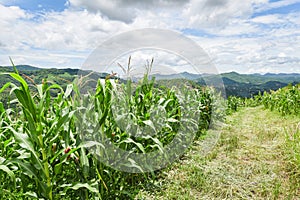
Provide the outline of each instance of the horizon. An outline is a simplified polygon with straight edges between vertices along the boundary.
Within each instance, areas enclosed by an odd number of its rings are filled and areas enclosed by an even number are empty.
[[[243,74],[288,73],[300,73],[300,25],[299,21],[300,15],[300,0],[247,0],[239,2],[214,0],[190,0],[186,1],[176,0],[163,0],[158,2],[150,1],[141,2],[137,0],[130,1],[122,0],[89,2],[82,0],[46,0],[41,2],[36,0],[0,0],[0,25],[3,30],[0,34],[0,66],[10,65],[9,56],[13,59],[16,65],[26,64],[43,68],[73,68],[80,69],[93,50],[108,39],[118,34],[138,29],[149,28],[166,29],[175,31],[194,41],[207,53],[213,64],[221,74],[233,71]],[[184,70],[187,66],[185,62],[174,55],[167,57],[160,52],[156,52],[160,65],[173,66],[177,69]],[[134,58],[137,62],[151,58],[152,54],[148,52],[137,51]]]
[[[243,73],[235,71],[226,71],[228,72],[223,72],[219,73],[219,75],[231,73],[236,73],[240,75],[257,75],[255,74],[261,75],[274,74],[276,75],[285,74],[289,75],[294,74],[300,75],[300,73],[294,72],[287,73],[285,72],[281,72],[275,73],[271,72],[261,73]],[[63,68],[49,67],[39,67],[26,64],[23,64],[19,65],[15,65],[16,67],[25,66],[36,68],[41,70],[54,69],[65,70],[69,69],[78,70],[82,70],[81,68],[77,68],[67,67]],[[187,73],[193,75],[202,75],[206,74],[211,75],[218,75],[218,74],[200,73],[192,73],[187,71],[183,71],[181,72],[168,74],[154,73],[149,74],[152,75],[160,75],[164,76],[164,75],[168,76],[169,75],[174,75]],[[12,65],[4,66],[0,65],[0,67],[4,67],[13,68],[13,66]],[[101,71],[97,73],[109,73],[111,72],[106,72]],[[89,71],[88,69],[87,71]]]

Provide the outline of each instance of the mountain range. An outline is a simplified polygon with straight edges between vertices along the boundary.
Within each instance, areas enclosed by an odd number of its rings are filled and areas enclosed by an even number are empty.
[[[208,74],[194,74],[187,72],[181,72],[183,73],[164,75],[160,74],[156,74],[150,75],[155,77],[157,80],[168,79],[186,79],[191,80],[201,85],[205,85],[205,80],[213,81],[217,79],[217,77],[222,78],[225,88],[227,97],[233,95],[243,97],[250,97],[264,91],[276,90],[289,84],[296,84],[300,83],[300,74],[296,73],[286,74],[288,73],[281,73],[277,74],[273,73],[259,74],[258,73],[252,74],[241,74],[234,72],[222,73],[218,75]],[[65,69],[60,69],[52,68],[50,69],[40,68],[28,65],[19,65],[15,67],[22,73],[25,74],[31,78],[37,83],[41,82],[43,78],[47,78],[48,80],[52,80],[57,83],[63,86],[72,81],[79,74],[86,75],[90,73],[90,71],[84,71],[77,69],[73,69],[69,68]],[[2,76],[0,80],[0,89],[6,82],[13,81],[9,76]],[[0,66],[0,72],[9,72],[13,71],[13,67],[9,66]],[[94,73],[91,78],[95,79],[102,78],[107,76],[107,73]]]

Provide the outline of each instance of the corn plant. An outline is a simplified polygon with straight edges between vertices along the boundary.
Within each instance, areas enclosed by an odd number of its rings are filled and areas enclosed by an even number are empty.
[[[267,93],[265,92],[263,96],[261,101],[265,108],[272,110],[275,110],[279,112],[283,115],[288,115],[292,114],[295,115],[299,115],[300,113],[300,100],[299,102],[300,96],[300,92],[299,85],[297,86],[291,86],[291,85],[284,88],[282,88],[276,91],[271,91],[271,93]]]
[[[147,173],[133,160],[119,160],[124,167],[140,169],[139,173],[129,173],[116,170],[103,163],[101,159],[104,158],[108,160],[118,156],[104,145],[111,143],[118,148],[131,153],[146,153],[163,150],[174,138],[181,128],[182,139],[188,131],[198,131],[199,136],[203,130],[208,129],[211,120],[213,100],[209,89],[194,88],[189,85],[179,90],[172,87],[165,87],[148,77],[153,61],[148,66],[145,76],[137,83],[130,79],[125,83],[120,83],[110,75],[105,79],[97,80],[96,87],[88,90],[82,89],[83,79],[78,79],[64,89],[60,86],[44,79],[40,85],[33,82],[30,86],[16,68],[13,73],[5,73],[0,76],[11,76],[18,84],[8,83],[0,89],[0,93],[9,88],[12,100],[5,105],[0,101],[0,197],[8,199],[59,199],[133,199],[136,192],[136,186],[153,180],[158,172]],[[191,129],[188,125],[193,125],[197,129]],[[9,186],[7,182],[5,177],[9,177]],[[184,123],[182,119],[188,119]]]
[[[10,83],[11,90],[17,98],[15,102],[21,107],[20,113],[13,113],[19,118],[9,119],[7,123],[3,122],[1,128],[5,130],[0,133],[7,140],[6,148],[10,140],[16,143],[16,150],[9,156],[6,155],[5,159],[2,163],[6,164],[4,168],[7,173],[12,174],[9,170],[8,166],[12,165],[19,169],[18,174],[21,181],[18,189],[26,196],[35,197],[43,197],[47,199],[53,199],[64,194],[62,185],[72,183],[68,188],[77,190],[83,188],[95,192],[96,190],[90,186],[78,183],[80,176],[74,176],[78,169],[75,167],[79,164],[80,150],[84,147],[76,137],[73,116],[75,112],[73,109],[71,98],[72,86],[70,84],[64,92],[60,86],[53,84],[50,87],[45,79],[42,84],[36,86],[36,94],[32,96],[32,93],[27,83],[19,74],[15,69],[15,73],[3,74],[10,76],[19,82],[19,86]],[[60,90],[60,92],[54,100],[50,95],[50,89]],[[2,107],[2,118],[9,112],[4,112]],[[66,180],[67,176],[71,179]],[[5,150],[0,152],[4,154]]]
[[[227,99],[227,108],[226,113],[229,114],[233,113],[234,112],[238,111],[239,108],[244,106],[245,102],[245,100],[239,97],[233,96],[229,96]]]

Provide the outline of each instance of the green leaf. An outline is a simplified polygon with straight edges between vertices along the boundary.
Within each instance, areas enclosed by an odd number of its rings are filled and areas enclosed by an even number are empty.
[[[6,83],[0,90],[0,93],[2,93],[5,89],[11,85],[11,82]]]
[[[14,63],[11,58],[10,56],[9,58],[11,63],[15,72],[15,73],[19,74],[19,73]]]
[[[143,153],[146,153],[144,148],[142,144],[137,142],[136,142],[130,138],[128,138],[126,139],[121,142],[120,143],[120,144],[125,143],[132,143],[136,145]]]
[[[72,111],[66,114],[62,117],[58,119],[57,124],[55,121],[54,123],[51,127],[46,135],[52,134],[50,135],[56,135],[62,126],[69,121],[70,121],[76,111]],[[55,127],[54,129],[54,125],[56,125]]]
[[[136,168],[140,170],[140,172],[143,172],[143,169],[139,166],[138,166],[134,160],[130,158],[127,160],[131,163],[129,164],[125,164],[125,166],[133,168]]]
[[[45,174],[43,166],[40,160],[39,161],[39,156],[38,156],[36,151],[35,151],[34,147],[27,134],[23,134],[18,132],[11,127],[8,127],[13,133],[16,139],[16,140],[21,147],[31,152],[33,156],[34,156],[37,163],[36,163],[39,167],[39,168],[43,170],[43,171]]]
[[[80,157],[80,163],[83,169],[83,174],[85,178],[88,178],[89,174],[89,161],[84,148],[81,148],[80,151],[81,152]]]
[[[59,187],[61,187],[66,189],[66,190],[70,189],[75,190],[77,190],[81,188],[85,188],[94,193],[99,193],[98,189],[93,186],[93,185],[86,183],[77,183],[73,185],[69,184],[64,184]]]
[[[30,93],[28,90],[27,92],[23,90],[17,88],[13,88],[13,90],[15,94],[19,101],[22,105],[25,110],[28,110],[28,114],[32,115],[32,117],[35,121],[36,119],[36,109],[34,104],[33,101],[32,96],[31,98]]]
[[[62,163],[59,163],[55,165],[54,170],[55,174],[61,174],[62,168]]]
[[[23,148],[28,150],[35,154],[37,152],[35,152],[33,144],[31,143],[29,138],[27,134],[23,134],[18,132],[11,128],[11,130],[13,130],[14,135],[16,139],[19,143],[19,145]],[[38,157],[37,155],[36,157]]]
[[[38,179],[38,177],[36,173],[37,171],[35,167],[29,163],[24,163],[23,161],[15,159],[11,160],[9,162],[18,164],[23,170],[23,172],[26,172],[24,173],[30,176],[32,176],[37,179]]]
[[[177,119],[172,118],[168,118],[167,121],[172,123],[179,122]]]
[[[156,134],[156,129],[152,121],[150,120],[146,120],[142,122],[144,123],[144,124],[151,127],[155,132]]]
[[[38,199],[38,197],[36,193],[31,191],[29,193],[29,191],[25,193],[24,196],[29,197],[31,199]]]
[[[12,91],[14,91],[18,99],[25,109],[28,109],[29,111],[32,115],[35,120],[36,118],[36,108],[33,100],[30,94],[29,88],[27,83],[26,82],[19,74],[13,73],[5,73],[8,74],[13,78],[19,82],[21,83],[21,88],[13,88]]]
[[[69,84],[69,86],[68,84],[66,90],[64,94],[64,98],[66,98],[72,93],[73,89],[73,84]]]
[[[5,112],[5,110],[4,106],[2,102],[0,102],[0,114]],[[2,118],[1,115],[0,117]]]
[[[148,135],[143,138],[148,139],[152,139],[156,144],[153,146],[156,146],[157,145],[158,149],[163,153],[164,153],[163,146],[163,145],[159,140],[158,138],[155,138],[150,135]]]
[[[99,146],[103,148],[104,150],[105,148],[106,147],[102,144],[98,142],[94,141],[84,141],[86,142],[81,142],[83,143],[79,146],[82,148],[89,148],[93,146]]]
[[[24,79],[18,74],[14,73],[9,73],[10,76],[16,80],[21,83],[21,84],[24,88],[24,89],[28,90],[28,85]]]
[[[7,173],[11,179],[14,183],[14,189],[16,186],[16,179],[14,174],[13,171],[12,171],[5,165],[0,165],[0,170],[1,170]]]
[[[42,99],[43,95],[43,86],[44,85],[41,84],[37,85],[37,87],[38,93],[40,98]]]

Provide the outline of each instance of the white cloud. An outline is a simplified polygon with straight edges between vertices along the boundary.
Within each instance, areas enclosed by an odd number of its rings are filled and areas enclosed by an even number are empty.
[[[226,27],[234,18],[244,19],[248,18],[253,12],[253,5],[260,5],[266,2],[266,0],[247,0],[241,1],[219,0],[211,0],[207,1],[201,0],[191,0],[189,4],[185,8],[183,11],[183,15],[186,19],[191,27],[204,28],[218,28],[218,29]]]
[[[279,6],[293,4],[292,0],[279,1],[280,3],[269,3],[265,0],[247,0],[243,1],[215,0],[194,0],[186,1],[174,0],[144,1],[130,0],[94,1],[70,0],[71,7],[61,12],[30,13],[17,7],[11,7],[0,5],[0,55],[1,65],[9,65],[8,55],[13,57],[17,64],[29,64],[48,67],[79,67],[92,50],[104,41],[118,33],[139,28],[163,28],[175,30],[180,30],[186,28],[207,32],[218,36],[214,37],[197,35],[192,37],[202,47],[209,53],[219,71],[258,72],[276,71],[295,72],[300,72],[299,54],[300,50],[300,13],[263,15],[251,19],[252,14],[258,10],[271,9]],[[171,56],[164,56],[158,53],[156,63],[167,66],[176,65],[180,69],[184,69],[184,61]],[[145,59],[150,59],[151,54],[135,54],[134,59],[137,63],[145,64]]]
[[[300,47],[300,43],[299,36],[296,35],[292,36],[291,34],[287,36],[274,37],[272,34],[267,34],[261,37],[256,37],[248,38],[220,36],[215,38],[205,38],[193,37],[193,39],[206,50],[213,60],[220,72],[228,71],[235,71],[245,73],[254,73],[277,72],[296,72],[300,73],[300,61],[299,57]]]
[[[26,14],[26,12],[18,7],[14,6],[11,6],[7,7],[0,4],[0,14],[1,12],[0,20],[3,22],[10,22],[17,19],[23,18],[27,18],[31,15]]]
[[[35,20],[23,20],[27,15],[24,11],[18,8],[14,8],[14,10],[18,10],[21,14],[17,14],[18,18],[9,18],[12,20],[0,19],[1,26],[0,41],[6,48],[6,50],[20,49],[37,48],[52,50],[77,50],[79,51],[90,50],[96,47],[102,41],[111,35],[123,31],[128,27],[124,23],[116,21],[109,21],[102,18],[99,14],[89,13],[86,11],[72,11],[66,10],[60,13],[58,12],[49,12]]]
[[[69,0],[69,4],[74,8],[84,8],[90,11],[95,12],[99,12],[110,19],[122,21],[128,23],[132,22],[136,18],[138,10],[155,10],[163,8],[177,7],[178,6],[186,3],[188,1],[180,0],[149,0],[145,1],[135,0],[92,0],[94,1],[88,0]]]
[[[247,20],[244,20],[232,19],[228,25],[221,29],[217,31],[209,31],[211,32],[221,36],[230,36],[246,34],[248,35],[251,34],[256,34],[260,32],[258,31],[261,31],[255,24],[251,23]]]
[[[256,23],[269,24],[275,24],[287,22],[285,20],[280,18],[282,16],[275,14],[271,14],[273,15],[265,15],[256,17],[251,20]]]
[[[137,50],[124,55],[113,62],[110,66],[105,69],[99,69],[100,72],[101,70],[108,71],[113,71],[122,76],[124,75],[123,71],[118,65],[119,62],[124,68],[127,68],[128,60],[129,56],[131,56],[131,60],[130,65],[132,69],[131,75],[136,76],[143,76],[146,68],[145,67],[146,65],[151,63],[152,58],[154,58],[153,66],[152,70],[150,74],[154,74],[158,73],[163,74],[173,74],[188,71],[192,73],[197,73],[189,63],[185,60],[179,56],[162,50],[151,50]]]
[[[0,4],[0,25],[1,29],[0,34],[0,45],[1,61],[0,65],[10,65],[8,57],[11,56],[16,62],[16,64],[32,64],[37,66],[54,67],[62,67],[66,66],[71,67],[79,67],[92,50],[106,39],[119,32],[125,31],[128,27],[125,23],[118,21],[113,21],[105,19],[99,14],[95,13],[90,13],[86,11],[76,11],[66,10],[62,12],[50,12],[42,14],[40,13],[36,14],[30,13],[17,7],[7,7]],[[81,58],[76,57],[77,54],[81,54]],[[58,52],[55,56],[52,52]],[[57,56],[58,53],[63,56]]]
[[[56,68],[64,68],[68,67],[73,68],[80,68],[82,64],[90,52],[78,52],[74,51],[70,52],[52,51],[50,52],[46,50],[36,50],[30,49],[25,52],[21,50],[16,50],[12,52],[8,53],[0,51],[0,62],[1,60],[0,66],[7,66],[11,64],[9,58],[10,57],[11,57],[15,64],[26,64],[43,68],[51,67],[51,68],[55,67]]]

